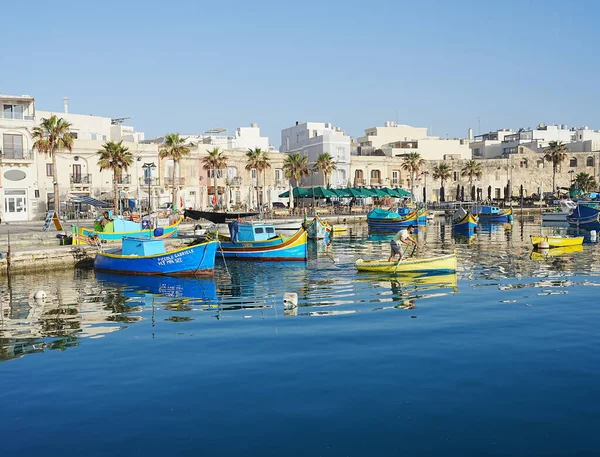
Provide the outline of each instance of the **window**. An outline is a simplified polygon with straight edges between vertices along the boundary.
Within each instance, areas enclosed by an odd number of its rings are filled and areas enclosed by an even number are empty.
[[[13,105],[3,104],[3,114],[5,119],[11,119],[24,120],[24,105]]]
[[[23,159],[23,139],[22,135],[14,135],[4,134],[3,143],[3,152],[5,158],[14,159]]]
[[[458,179],[458,173],[459,172],[455,171],[453,173],[453,181],[457,181]]]
[[[76,132],[69,132],[73,139],[77,139],[78,137],[78,133]]]
[[[313,130],[313,137],[317,137],[318,136],[318,132],[317,130]]]
[[[280,181],[284,179],[284,174],[283,169],[275,169],[274,171],[275,175],[275,179],[276,181]]]
[[[362,179],[363,175],[363,171],[361,170],[355,170],[355,178],[358,179]]]
[[[473,156],[479,156],[477,157],[481,156],[481,152],[480,148],[474,148],[473,151]]]
[[[235,194],[235,200],[238,205],[241,201],[241,191],[236,191]]]
[[[296,142],[299,143],[300,141],[300,134],[297,134],[296,137]]]
[[[586,160],[586,166],[590,167],[594,167],[594,158],[590,156]]]
[[[254,169],[249,170],[251,171],[251,179],[256,179],[257,175],[257,173],[256,169],[252,168]]]
[[[399,171],[397,170],[393,170],[392,173],[392,184],[394,185],[398,185],[399,183]]]
[[[257,227],[254,229],[255,233],[256,234],[260,234],[264,233],[264,231],[262,227]]]
[[[54,193],[48,193],[47,196],[47,211],[54,210]]]
[[[274,232],[274,228],[272,227],[266,227],[266,233],[271,234],[275,233]]]
[[[544,167],[544,160],[542,159],[538,159],[537,162],[537,168],[539,169],[543,169]]]
[[[496,199],[500,199],[501,197],[501,189],[499,188],[495,188],[495,197]]]
[[[571,158],[569,164],[570,167],[572,168],[577,167],[577,159],[575,158]]]
[[[526,159],[524,159],[520,161],[520,168],[528,168],[528,163]]]
[[[53,177],[53,164],[51,163],[46,163],[46,176],[49,177]]]
[[[371,170],[371,179],[379,179],[380,175],[380,171],[378,170]]]
[[[106,135],[102,135],[102,140],[105,141],[106,141],[107,138]]]
[[[223,169],[217,169],[216,171],[216,175],[217,179],[219,179],[223,177]],[[215,171],[214,169],[210,169],[208,175],[209,173],[209,178],[214,178]]]

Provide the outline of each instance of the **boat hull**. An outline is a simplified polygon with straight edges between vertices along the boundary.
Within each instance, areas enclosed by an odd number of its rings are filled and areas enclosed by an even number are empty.
[[[216,241],[208,242],[171,251],[165,253],[148,256],[124,256],[120,254],[120,250],[100,252],[95,257],[94,266],[96,270],[132,275],[159,275],[182,276],[212,276],[214,272],[215,257],[218,245]]]
[[[319,218],[315,217],[308,226],[307,233],[308,239],[317,240],[330,239],[331,227],[321,221]]]
[[[448,273],[456,271],[457,263],[456,253],[447,255],[430,258],[409,258],[398,262],[394,261],[390,262],[383,260],[367,260],[359,259],[354,263],[358,271],[389,273],[424,272],[433,272]]]
[[[405,216],[401,216],[394,212],[387,212],[390,217],[374,217],[373,214],[377,211],[377,215],[383,212],[381,210],[374,210],[367,215],[367,222],[369,229],[373,230],[390,231],[399,230],[399,229],[413,225],[426,225],[426,216],[425,212],[412,211]],[[395,214],[399,217],[391,217]]]
[[[542,221],[545,222],[565,222],[567,221],[567,217],[572,213],[568,212],[544,212],[546,213],[542,213]]]
[[[84,228],[80,228],[79,233],[79,242],[87,242],[91,239],[95,239],[96,238],[102,241],[113,242],[122,241],[123,237],[153,237],[154,230],[151,229],[141,230],[133,232],[110,232],[106,233]],[[177,237],[178,229],[182,219],[180,218],[173,224],[163,228],[163,235],[153,238],[162,238]]]
[[[535,250],[531,253],[530,258],[537,261],[546,260],[553,257],[558,257],[564,255],[576,253],[583,252],[583,245],[577,245],[575,246],[571,246],[552,248],[547,250],[539,251],[535,251]]]
[[[562,247],[575,246],[582,245],[584,238],[583,236],[577,237],[571,237],[549,236],[539,236],[531,235],[531,241],[534,246],[538,246],[541,242],[547,242],[550,248],[557,247]]]
[[[571,215],[567,217],[567,221],[571,226],[587,228],[588,229],[596,229],[600,228],[600,210],[591,207],[583,204],[578,204],[571,214]]]
[[[453,227],[457,230],[461,230],[468,231],[473,230],[477,227],[478,223],[478,217],[474,215],[467,211],[467,214],[457,221],[458,222],[453,223]]]
[[[266,245],[253,242],[233,243],[229,242],[220,244],[223,255],[226,259],[230,259],[260,261],[304,261],[308,259],[307,238],[306,230],[302,229],[289,238],[280,238],[280,242],[277,244]]]

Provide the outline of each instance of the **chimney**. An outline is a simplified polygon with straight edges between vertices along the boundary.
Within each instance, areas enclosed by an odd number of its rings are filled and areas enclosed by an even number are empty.
[[[64,97],[63,99],[64,105],[64,113],[67,114],[68,114],[68,101],[69,101],[68,97]]]
[[[473,130],[474,129],[470,128],[468,130],[468,140],[473,140]]]

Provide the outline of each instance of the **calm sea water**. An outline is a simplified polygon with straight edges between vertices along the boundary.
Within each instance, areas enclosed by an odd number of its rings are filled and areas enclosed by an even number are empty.
[[[358,274],[352,265],[355,259],[387,256],[390,235],[369,235],[365,227],[356,227],[347,235],[337,236],[330,246],[313,244],[308,264],[221,264],[214,280],[123,277],[82,271],[13,278],[11,284],[2,284],[0,326],[0,454],[8,456],[111,455],[176,456],[220,455],[301,456],[431,455],[464,456],[598,455],[600,451],[600,266],[598,245],[586,242],[582,252],[532,256],[529,235],[540,233],[539,223],[515,221],[514,226],[486,226],[472,238],[458,237],[437,221],[418,235],[425,244],[422,255],[458,250],[458,274],[426,277]],[[284,310],[283,293],[298,293],[298,310]],[[32,294],[41,288],[49,294],[44,302],[34,300]],[[545,234],[562,230],[544,227]]]

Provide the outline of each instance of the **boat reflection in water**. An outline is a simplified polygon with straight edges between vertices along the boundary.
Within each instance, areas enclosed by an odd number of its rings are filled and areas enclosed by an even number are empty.
[[[474,229],[458,229],[454,227],[452,230],[452,236],[457,244],[472,244],[476,239],[475,235],[476,233]]]
[[[537,261],[542,261],[550,259],[554,257],[558,257],[583,252],[583,245],[574,245],[576,246],[555,247],[557,248],[535,250],[531,253],[530,258]]]
[[[388,306],[373,307],[373,311],[393,309],[412,309],[416,308],[416,301],[429,298],[445,296],[445,295],[458,293],[457,273],[436,274],[432,272],[420,272],[418,273],[402,273],[383,279],[374,275],[372,278],[360,278],[356,281],[372,281],[376,286],[388,290],[376,300],[383,303],[390,302],[395,304]]]

